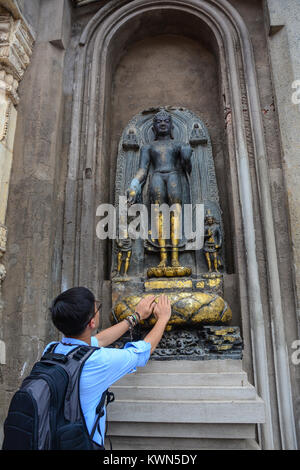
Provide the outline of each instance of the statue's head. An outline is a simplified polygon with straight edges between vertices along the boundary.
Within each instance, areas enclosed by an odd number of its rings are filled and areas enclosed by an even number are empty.
[[[205,224],[210,225],[214,225],[212,224],[216,223],[216,221],[215,217],[212,215],[210,210],[207,210],[204,221],[205,221]]]
[[[153,129],[155,136],[155,140],[160,136],[165,136],[169,135],[172,139],[173,137],[172,131],[173,127],[172,116],[167,111],[163,110],[162,110],[153,116]]]

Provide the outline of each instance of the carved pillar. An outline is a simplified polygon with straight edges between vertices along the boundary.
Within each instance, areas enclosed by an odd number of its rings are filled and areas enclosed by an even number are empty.
[[[19,101],[18,90],[19,84],[30,61],[34,40],[33,35],[26,23],[20,16],[19,12],[16,8],[14,2],[6,2],[6,5],[11,9],[12,13],[2,6],[0,8],[0,319],[2,310],[1,291],[1,285],[5,278],[6,274],[6,269],[1,260],[6,250],[7,230],[5,223],[11,169],[12,163],[14,139],[17,116],[17,111],[16,107]],[[0,339],[0,363],[5,363],[5,350]],[[2,336],[1,325],[0,327],[0,337]]]

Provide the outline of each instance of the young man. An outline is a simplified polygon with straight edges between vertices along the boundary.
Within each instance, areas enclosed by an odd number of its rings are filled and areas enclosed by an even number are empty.
[[[128,373],[136,371],[136,367],[145,366],[151,354],[159,343],[171,314],[171,305],[167,296],[161,295],[155,304],[155,296],[148,296],[136,306],[136,312],[132,320],[124,320],[119,323],[96,334],[95,333],[99,327],[100,317],[99,308],[92,292],[85,287],[74,287],[60,294],[54,301],[50,309],[53,323],[64,336],[60,343],[55,348],[54,352],[61,354],[66,354],[76,346],[83,345],[100,346],[86,361],[82,370],[80,382],[80,402],[88,431],[91,432],[96,418],[96,408],[99,403],[103,392],[115,382]],[[140,321],[149,317],[153,313],[158,321],[143,340],[125,344],[124,349],[106,348],[127,332],[132,322]],[[104,447],[104,441],[106,413],[104,413],[93,439],[96,444]]]

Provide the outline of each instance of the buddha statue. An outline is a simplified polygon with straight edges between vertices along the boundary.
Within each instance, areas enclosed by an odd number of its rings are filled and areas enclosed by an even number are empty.
[[[172,130],[173,126],[171,114],[164,110],[155,114],[153,120],[153,129],[155,137],[154,141],[141,147],[139,167],[137,172],[132,180],[129,188],[127,192],[128,204],[134,204],[141,193],[143,184],[145,184],[149,171],[150,164],[152,164],[153,172],[151,175],[149,185],[149,197],[150,203],[156,212],[155,217],[156,230],[160,256],[160,260],[158,268],[166,268],[168,261],[167,254],[166,237],[164,233],[164,226],[163,213],[159,210],[159,206],[163,204],[168,204],[172,209],[170,213],[171,264],[175,268],[180,267],[179,256],[179,234],[183,233],[180,229],[181,220],[182,198],[182,181],[181,176],[183,172],[190,174],[192,167],[191,161],[192,149],[190,145],[173,139]]]

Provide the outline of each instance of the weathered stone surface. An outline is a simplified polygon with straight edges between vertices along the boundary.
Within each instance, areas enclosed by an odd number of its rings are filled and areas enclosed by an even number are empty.
[[[48,41],[52,44],[62,49],[66,49],[69,41],[71,24],[71,12],[68,0],[51,0],[51,2],[47,1],[43,1],[42,7],[39,20],[39,30],[38,41],[45,42],[43,41]],[[55,23],[50,22],[49,19],[53,14],[55,10]]]
[[[267,0],[266,5],[266,19],[269,29],[268,41],[276,107],[279,123],[278,135],[282,146],[282,172],[273,170],[270,174],[276,223],[279,234],[290,230],[291,244],[288,249],[284,237],[278,237],[278,255],[281,261],[280,266],[282,280],[285,292],[289,291],[288,283],[294,285],[294,300],[285,297],[285,325],[287,337],[287,347],[291,349],[294,339],[299,338],[300,324],[300,256],[300,218],[299,205],[300,201],[298,188],[300,177],[299,154],[299,103],[295,102],[298,95],[300,71],[299,48],[299,32],[297,26],[300,20],[300,4],[295,0],[287,0],[283,6],[279,0]],[[296,405],[299,394],[299,367],[290,361],[289,365],[291,377],[295,416],[300,415]],[[291,266],[291,273],[287,273],[286,265]],[[300,429],[298,423],[298,442],[300,434]],[[282,210],[286,213],[286,217],[282,217]]]
[[[0,223],[4,224],[6,217],[6,211],[8,198],[9,186],[13,156],[13,144],[15,132],[17,116],[17,113],[15,109],[12,105],[12,103],[9,103],[9,115],[6,122],[7,129],[0,141]]]
[[[3,296],[4,302],[1,315],[1,327],[6,348],[6,364],[1,367],[2,378],[0,385],[1,402],[6,403],[1,409],[1,422],[3,422],[12,392],[16,390],[22,380],[29,372],[33,364],[40,356],[47,341],[57,337],[49,318],[48,308],[51,300],[60,290],[63,199],[66,165],[61,159],[61,146],[63,107],[63,93],[62,84],[64,67],[64,53],[47,42],[39,42],[35,47],[33,56],[19,88],[20,100],[15,138],[9,197],[5,224],[10,227],[4,262],[8,273],[3,286]],[[53,20],[55,24],[55,14]]]
[[[73,0],[77,7],[78,6],[84,6],[89,4],[94,3],[96,2],[101,4],[102,2],[103,4],[103,0]]]

